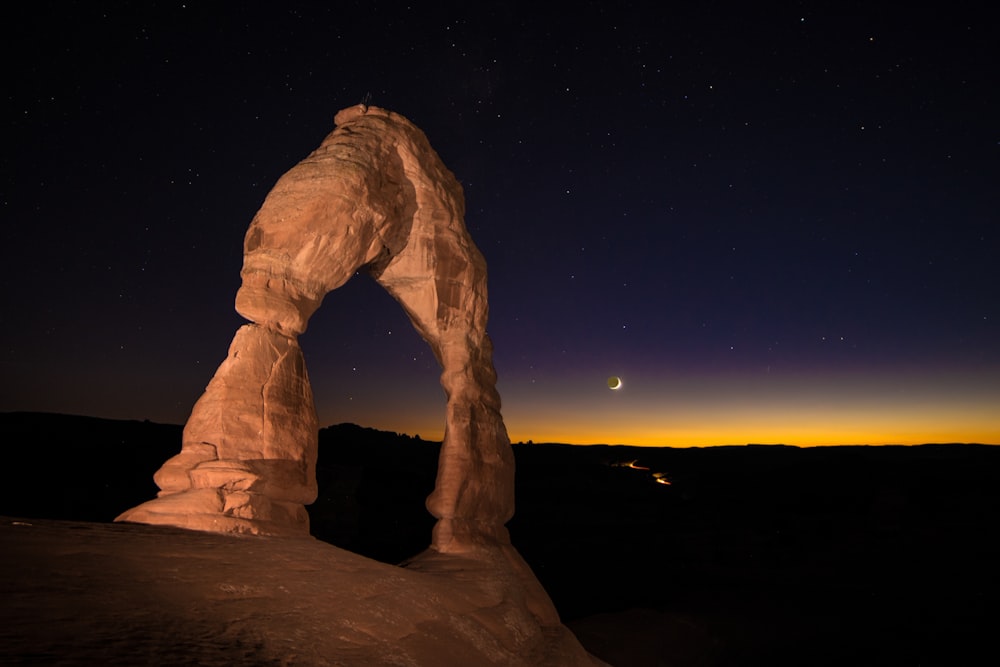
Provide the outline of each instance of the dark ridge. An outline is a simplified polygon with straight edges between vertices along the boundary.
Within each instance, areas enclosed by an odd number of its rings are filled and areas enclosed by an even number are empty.
[[[111,521],[124,510],[154,497],[158,490],[151,477],[164,461],[180,451],[182,427],[143,421],[124,421],[82,416],[46,413],[15,412],[0,414],[0,440],[3,444],[4,463],[0,468],[0,513],[17,516],[87,521]]]
[[[428,546],[434,519],[425,508],[425,499],[434,489],[440,444],[401,434],[382,431],[353,424],[338,424],[320,430],[317,475],[319,494],[315,503],[308,507],[313,535],[320,539],[383,562],[397,563],[423,550]]]
[[[823,645],[822,664],[960,664],[993,635],[1000,584],[996,571],[995,521],[1000,512],[1000,447],[974,444],[815,447],[739,446],[680,449],[603,445],[518,444],[513,447],[517,463],[515,516],[508,525],[514,542],[571,626],[584,617],[642,609],[635,623],[662,622],[678,631],[677,640],[705,659],[691,664],[791,665]],[[48,414],[0,413],[5,463],[0,469],[0,515],[108,522],[121,511],[156,495],[151,474],[180,448],[181,426]],[[423,505],[434,484],[440,444],[347,423],[321,429],[318,469],[319,498],[309,509],[315,537],[384,562],[398,562],[428,547],[433,519]]]

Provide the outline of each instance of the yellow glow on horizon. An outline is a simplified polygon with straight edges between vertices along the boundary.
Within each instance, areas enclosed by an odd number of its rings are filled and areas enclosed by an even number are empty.
[[[685,447],[755,444],[784,444],[804,447],[842,445],[913,445],[931,443],[967,443],[1000,444],[1000,434],[996,429],[952,428],[923,429],[905,428],[867,428],[855,426],[839,428],[758,429],[734,427],[723,429],[706,428],[699,430],[647,431],[636,429],[593,430],[585,432],[575,432],[567,430],[537,428],[529,431],[536,434],[531,440],[535,442],[548,442],[583,445],[594,444],[620,444],[640,446]],[[528,440],[515,435],[510,438],[515,442]]]
[[[907,445],[960,442],[1000,444],[1000,385],[991,376],[933,377],[891,376],[858,378],[844,375],[819,382],[804,378],[716,378],[679,381],[674,385],[634,382],[623,392],[566,393],[572,400],[556,401],[508,401],[503,412],[512,441],[557,442],[569,444],[621,444],[641,446],[698,447],[749,443],[806,446],[841,445]]]
[[[784,444],[797,446],[914,444],[958,442],[1000,444],[1000,424],[991,414],[976,410],[917,408],[901,408],[866,411],[843,409],[783,410],[779,405],[763,411],[745,411],[731,405],[728,413],[723,405],[718,410],[705,408],[682,415],[665,415],[660,418],[636,414],[620,421],[606,422],[596,418],[577,417],[561,421],[520,420],[516,412],[507,419],[512,441],[531,439],[535,442],[557,442],[569,444],[626,444],[640,446],[698,447],[731,444]]]
[[[681,377],[661,374],[645,376],[633,368],[619,391],[609,391],[606,372],[587,379],[575,376],[509,386],[501,382],[502,414],[512,442],[688,447],[756,444],[782,444],[807,447],[829,445],[906,445],[960,442],[1000,444],[1000,381],[991,369],[955,374],[922,371],[856,375],[848,373],[819,377],[789,375]],[[444,427],[444,397],[432,396],[424,403],[353,414],[344,419],[375,428],[420,436],[425,440],[442,440]]]
[[[894,423],[880,423],[873,421],[836,424],[829,419],[818,419],[815,426],[795,420],[787,427],[766,427],[759,424],[734,422],[714,425],[709,421],[702,425],[687,424],[672,428],[665,424],[599,425],[582,426],[571,421],[564,426],[554,423],[526,423],[513,417],[506,420],[511,442],[557,443],[578,445],[611,444],[658,447],[699,447],[754,444],[780,444],[804,447],[843,445],[914,445],[930,443],[969,443],[1000,444],[1000,427],[982,420],[933,424],[933,419],[922,420],[911,415]],[[419,436],[428,441],[443,440],[443,429],[425,422],[420,426],[399,422],[373,424],[374,428]],[[781,423],[777,417],[773,423]]]

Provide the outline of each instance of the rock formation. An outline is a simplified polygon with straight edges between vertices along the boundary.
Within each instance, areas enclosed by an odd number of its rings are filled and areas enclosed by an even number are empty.
[[[116,520],[175,526],[208,531],[282,535],[309,535],[309,522],[304,505],[316,500],[315,466],[318,446],[318,424],[303,356],[296,339],[254,323],[238,329],[226,358],[195,405],[183,433],[181,453],[167,461],[153,477],[161,490],[157,498],[124,513]]]
[[[442,366],[441,382],[447,397],[446,426],[434,489],[426,504],[436,521],[429,550],[406,563],[406,570],[440,580],[441,589],[460,591],[471,582],[494,597],[482,612],[483,621],[495,624],[498,636],[509,634],[514,613],[529,621],[513,634],[588,658],[562,626],[552,602],[510,541],[505,525],[514,512],[514,462],[501,411],[487,323],[487,266],[464,226],[464,202],[461,186],[432,149],[423,133],[405,118],[385,110],[360,105],[338,112],[335,129],[315,151],[278,180],[251,223],[245,238],[242,283],[236,297],[236,310],[251,322],[237,331],[227,356],[195,405],[184,430],[182,450],[155,473],[159,496],[122,514],[117,520],[225,533],[306,536],[310,533],[304,505],[315,500],[318,423],[304,360],[297,339],[326,294],[364,268],[399,302]]]
[[[238,330],[225,360],[194,407],[184,431],[182,450],[155,474],[159,497],[122,514],[119,520],[215,531],[263,534],[309,534],[305,508],[316,496],[317,418],[298,338],[325,295],[364,268],[397,299],[442,366],[441,382],[447,397],[446,428],[435,489],[426,504],[437,520],[431,544],[439,552],[464,552],[480,544],[509,544],[504,525],[513,514],[513,460],[501,414],[487,323],[486,264],[464,226],[464,201],[461,187],[418,128],[400,115],[362,104],[337,113],[336,128],[315,151],[276,182],[245,236],[242,284],[236,296],[236,310],[252,322]]]

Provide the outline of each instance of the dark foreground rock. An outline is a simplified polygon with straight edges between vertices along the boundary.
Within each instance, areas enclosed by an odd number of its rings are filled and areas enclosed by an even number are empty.
[[[507,595],[518,588],[482,561],[428,553],[406,568],[382,564],[313,539],[234,536],[141,525],[60,522],[0,517],[0,665],[333,665],[344,666],[411,665],[595,665],[568,631],[559,626],[538,629],[530,617],[518,617],[519,603]]]

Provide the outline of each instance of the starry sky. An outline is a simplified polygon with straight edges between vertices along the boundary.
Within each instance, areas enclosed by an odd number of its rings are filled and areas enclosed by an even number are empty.
[[[1000,442],[1000,122],[995,25],[973,3],[951,2],[931,10],[869,2],[692,3],[579,2],[571,12],[545,8],[545,3],[397,3],[35,2],[4,7],[6,65],[2,163],[2,310],[0,411],[38,410],[183,424],[243,320],[234,311],[245,229],[273,183],[331,132],[336,111],[364,101],[404,114],[421,128],[465,189],[468,227],[490,270],[490,325],[505,419],[512,441],[658,445]],[[435,439],[443,432],[444,401],[435,360],[394,301],[364,274],[328,296],[302,338],[322,426],[346,421]]]

